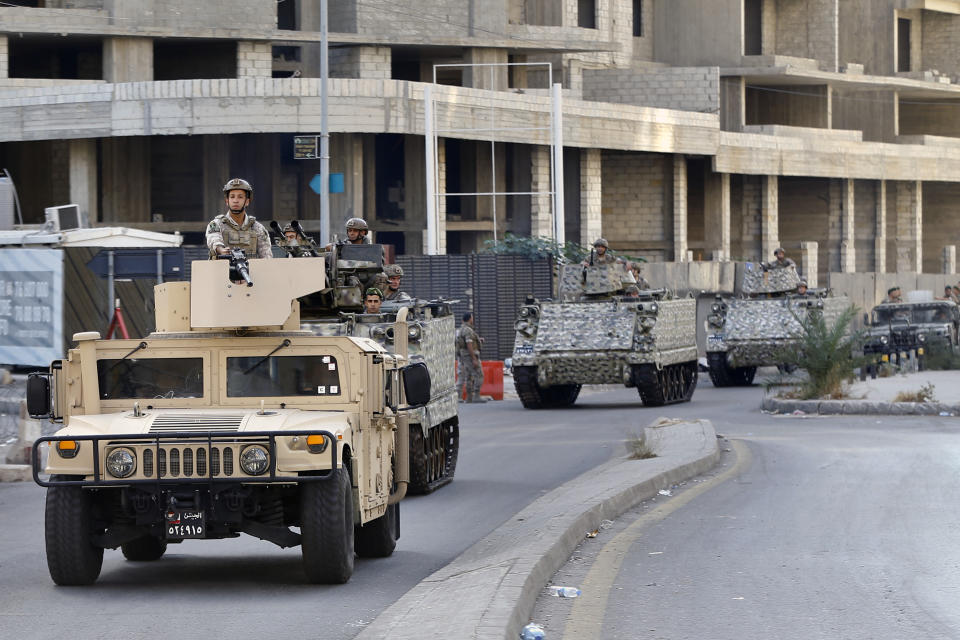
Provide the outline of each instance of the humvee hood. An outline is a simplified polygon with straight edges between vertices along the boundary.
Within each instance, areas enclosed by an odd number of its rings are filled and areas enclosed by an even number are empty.
[[[144,411],[141,416],[136,416],[131,412],[72,416],[69,425],[57,432],[56,436],[81,435],[192,433],[202,434],[211,433],[223,434],[252,432],[317,429],[338,433],[348,429],[351,421],[357,419],[350,413],[339,411],[306,411],[298,409],[267,409],[262,416],[258,409],[234,410],[161,409]]]

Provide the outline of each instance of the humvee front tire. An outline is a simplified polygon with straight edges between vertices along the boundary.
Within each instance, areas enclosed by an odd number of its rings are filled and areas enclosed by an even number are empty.
[[[355,551],[361,557],[389,557],[395,549],[398,536],[399,503],[388,506],[384,515],[364,525],[355,527]]]
[[[303,564],[307,579],[310,583],[343,584],[350,579],[354,566],[354,538],[352,492],[349,470],[345,467],[341,467],[325,480],[305,482],[300,487],[301,548]]]
[[[52,579],[58,585],[66,586],[89,585],[96,581],[101,571],[104,549],[93,544],[95,532],[94,506],[92,493],[77,486],[52,486],[47,489],[45,512],[45,539],[48,568]],[[52,475],[50,481],[78,479],[71,476]]]
[[[156,536],[149,535],[121,544],[121,550],[125,558],[130,561],[155,561],[162,557],[167,549],[167,541]]]
[[[514,367],[514,381],[516,390],[524,408],[530,409],[551,408],[560,408],[570,406],[575,403],[581,389],[581,384],[569,384],[541,387],[537,381],[537,367]]]

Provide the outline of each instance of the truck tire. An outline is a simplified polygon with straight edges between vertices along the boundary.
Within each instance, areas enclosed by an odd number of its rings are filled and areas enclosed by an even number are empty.
[[[153,561],[157,560],[163,556],[167,548],[167,541],[152,535],[147,535],[129,542],[121,544],[121,550],[125,558],[130,561]]]
[[[92,493],[77,486],[52,486],[47,489],[45,512],[45,537],[47,561],[50,575],[56,584],[65,586],[88,585],[96,581],[101,571],[104,549],[93,544],[93,537],[96,533]],[[53,475],[50,481],[80,479],[72,476]]]
[[[399,502],[388,506],[384,515],[361,526],[357,526],[354,531],[355,539],[355,547],[358,557],[389,557],[394,552],[398,538]]]
[[[350,579],[354,566],[354,538],[352,492],[350,476],[347,467],[340,467],[334,471],[333,475],[325,480],[306,482],[301,485],[300,498],[301,540],[302,560],[308,583],[343,584]]]

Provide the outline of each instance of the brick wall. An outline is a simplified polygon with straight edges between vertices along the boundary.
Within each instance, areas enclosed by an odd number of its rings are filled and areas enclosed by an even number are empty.
[[[8,41],[8,37],[4,35],[0,35],[0,79],[6,79],[9,75],[9,64]]]
[[[239,41],[237,45],[237,78],[257,77],[268,78],[272,77],[272,48],[269,42]]]
[[[761,176],[751,175],[733,175],[731,179],[731,260],[758,261],[760,254],[761,216]]]
[[[960,39],[960,16],[951,15],[933,12],[924,12],[922,19],[922,57],[921,70],[937,70],[953,78],[954,82],[960,81],[960,61],[957,57],[957,44]]]
[[[612,248],[644,257],[650,260],[665,260],[673,253],[668,246],[673,237],[666,231],[672,222],[672,196],[673,157],[668,155],[604,151],[602,161],[602,221],[601,234],[609,240]]]
[[[471,17],[468,2],[453,2],[446,0],[423,0],[415,5],[374,2],[356,2],[356,24],[358,33],[369,34],[389,34],[395,37],[416,35],[427,36],[465,37],[471,35],[470,31]],[[491,36],[485,32],[477,35]]]
[[[715,67],[675,67],[658,69],[584,69],[583,74],[583,99],[710,113],[719,113],[719,69]]]
[[[857,180],[855,186],[855,209],[854,222],[855,228],[856,272],[867,272],[874,271],[876,263],[876,250],[875,243],[877,210],[877,181]]]
[[[826,282],[826,272],[837,271],[839,266],[838,240],[840,220],[836,218],[836,228],[831,232],[831,206],[834,201],[839,209],[840,188],[838,180],[807,178],[780,178],[779,183],[779,219],[780,239],[789,256],[796,260],[799,253],[799,243],[803,241],[815,241],[819,243],[818,252],[819,282]],[[771,260],[773,255],[765,255],[762,260]],[[836,260],[836,266],[832,266],[831,260]],[[831,182],[837,182],[837,185],[831,186]],[[838,212],[834,211],[835,218]]]
[[[272,29],[276,27],[276,0],[158,0],[113,0],[115,8],[112,12],[120,17],[136,21],[140,24],[172,28],[197,28]]]
[[[331,77],[348,78],[370,78],[389,79],[391,75],[391,49],[387,47],[344,47],[331,49],[329,56],[329,68]]]
[[[602,235],[602,151],[598,149],[585,149],[580,151],[581,160],[580,164],[581,214],[580,235],[579,242],[584,245],[588,245]]]
[[[931,182],[923,185],[923,272],[934,273],[940,272],[943,247],[949,245],[960,245],[960,230],[957,226],[957,203],[960,203],[960,185],[953,183]]]
[[[836,70],[838,46],[838,16],[836,0],[779,0],[776,4],[776,30],[775,39],[776,53],[780,55],[815,59],[819,61],[822,70]]]

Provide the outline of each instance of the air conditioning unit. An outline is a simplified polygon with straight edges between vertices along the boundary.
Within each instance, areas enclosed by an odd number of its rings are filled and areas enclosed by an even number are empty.
[[[45,208],[45,219],[52,231],[59,231],[84,228],[89,228],[89,222],[86,215],[82,214],[77,204],[69,204]]]

